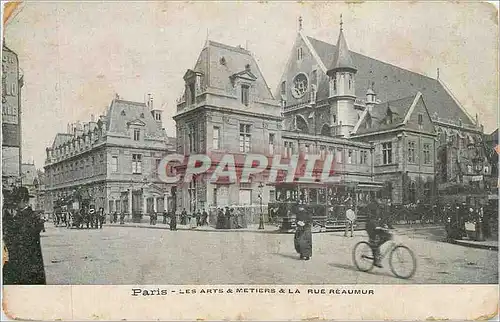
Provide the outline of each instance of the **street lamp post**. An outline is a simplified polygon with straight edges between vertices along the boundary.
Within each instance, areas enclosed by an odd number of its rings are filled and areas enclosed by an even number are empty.
[[[260,201],[260,214],[259,225],[258,229],[264,229],[264,224],[263,205],[263,197],[262,195],[264,186],[262,182],[261,182],[258,187],[259,189],[259,193],[258,197]]]

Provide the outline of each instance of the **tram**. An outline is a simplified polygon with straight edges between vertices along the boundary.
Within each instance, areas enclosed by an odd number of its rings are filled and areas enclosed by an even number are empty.
[[[348,204],[352,204],[357,215],[355,230],[364,229],[364,224],[366,220],[366,214],[363,210],[374,196],[383,189],[384,185],[382,182],[370,182],[349,182],[327,183],[279,183],[275,185],[276,198],[275,202],[270,202],[268,207],[269,217],[274,218],[277,222],[281,231],[288,232],[294,231],[296,214],[299,206],[312,214],[314,232],[327,231],[339,231],[345,229],[346,223],[345,213],[347,209]]]

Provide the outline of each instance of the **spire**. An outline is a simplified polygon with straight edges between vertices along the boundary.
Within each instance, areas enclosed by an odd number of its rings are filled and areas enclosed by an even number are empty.
[[[298,23],[299,21],[299,30],[300,32],[303,28],[303,20],[302,16],[299,16]]]
[[[337,43],[335,55],[331,69],[333,70],[340,69],[348,69],[354,71],[354,72],[358,70],[355,67],[346,41],[343,32],[343,25],[342,16],[341,14],[340,26],[340,30],[339,37]]]

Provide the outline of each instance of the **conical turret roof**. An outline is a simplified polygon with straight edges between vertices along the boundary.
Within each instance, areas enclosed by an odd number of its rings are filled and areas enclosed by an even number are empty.
[[[341,22],[340,34],[338,38],[335,55],[334,57],[333,64],[331,67],[331,70],[345,69],[349,69],[354,71],[358,71],[354,65],[353,60],[343,33],[342,24]]]

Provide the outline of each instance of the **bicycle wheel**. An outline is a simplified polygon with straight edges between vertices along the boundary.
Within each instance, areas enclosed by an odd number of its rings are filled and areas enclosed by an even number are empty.
[[[408,279],[412,277],[416,270],[416,259],[414,254],[408,247],[403,245],[396,246],[391,252],[389,259],[390,268],[393,274],[400,278],[404,279]]]
[[[365,241],[362,241],[357,243],[354,247],[352,255],[354,263],[358,270],[365,272],[369,271],[373,268],[374,262],[374,258],[372,249],[369,243]]]

